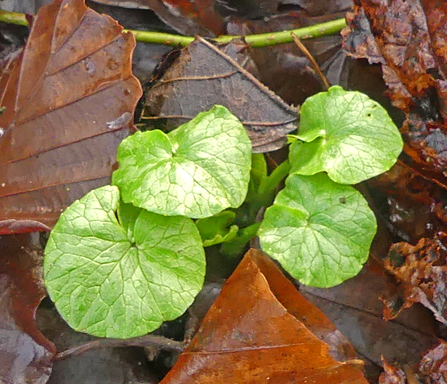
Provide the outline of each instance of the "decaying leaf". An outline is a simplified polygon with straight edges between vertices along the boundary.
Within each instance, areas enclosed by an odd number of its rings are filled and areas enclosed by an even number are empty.
[[[384,367],[384,372],[380,377],[379,384],[407,384],[420,383],[447,384],[447,343],[443,340],[439,339],[438,344],[424,353],[418,365],[417,370],[407,366],[400,367],[392,366],[383,359]]]
[[[430,379],[429,383],[430,382],[440,384],[447,384],[447,342],[443,340],[439,340],[439,344],[424,354],[419,365],[419,370],[421,374]]]
[[[37,324],[47,338],[55,344],[60,355],[55,359],[50,378],[46,384],[155,384],[159,382],[146,363],[146,357],[142,348],[129,346],[125,347],[105,347],[86,351],[81,354],[62,359],[58,358],[67,354],[74,349],[85,347],[89,342],[114,341],[118,339],[98,339],[84,333],[74,331],[59,315],[55,308],[47,308],[40,306],[37,312]],[[121,340],[125,346],[125,341]]]
[[[232,58],[229,48],[226,54],[205,40],[199,37],[190,45],[183,50],[180,56],[165,73],[161,80],[148,92],[144,114],[144,118],[167,119],[166,128],[170,130],[193,118],[200,112],[208,110],[215,104],[220,104],[228,108],[244,125],[253,143],[253,151],[258,153],[279,149],[285,142],[286,134],[296,129],[298,117],[297,112],[270,91],[235,61],[236,49]]]
[[[140,9],[150,9],[156,13],[158,17],[171,27],[181,34],[190,35],[199,35],[212,37],[224,34],[224,22],[223,17],[214,9],[217,1],[213,0],[93,0],[94,2],[113,6]]]
[[[414,303],[418,302],[422,304],[433,312],[437,320],[447,325],[447,291],[445,282],[447,281],[447,268],[446,263],[447,249],[445,245],[446,234],[440,233],[432,239],[421,238],[415,246],[404,242],[394,244],[390,249],[388,256],[384,264],[386,269],[390,272],[402,283],[404,290],[404,297],[405,303],[402,308],[409,307]]]
[[[345,363],[336,361],[329,355],[329,346],[316,337],[300,320],[304,318],[316,329],[323,329],[328,322],[321,313],[302,298],[293,286],[260,251],[251,250],[222,288],[222,291],[205,318],[200,329],[177,363],[164,379],[162,383],[251,383],[313,383],[317,384],[338,383],[354,384],[367,383],[362,373],[362,362],[356,359],[351,359],[352,348],[348,344],[348,352],[344,354]],[[337,333],[331,324],[325,335]],[[347,345],[345,341],[339,345]]]
[[[41,301],[47,295],[43,283],[41,267],[42,259],[42,249],[40,248],[38,235],[21,234],[0,237],[0,383],[31,383],[42,384],[46,383],[51,372],[52,364],[52,359],[56,351],[54,345],[41,334],[35,322],[35,312]]]
[[[369,379],[377,379],[382,370],[381,354],[388,361],[405,365],[417,364],[422,353],[433,345],[436,340],[436,322],[428,311],[421,306],[416,305],[405,311],[396,319],[392,321],[385,321],[382,317],[383,305],[379,298],[392,293],[396,291],[395,282],[374,259],[370,258],[360,274],[335,287],[328,289],[323,289],[301,286],[300,291],[306,299],[319,308],[334,323],[337,328],[349,341],[359,355],[366,361],[365,368]],[[372,251],[377,252],[377,248],[385,241],[383,233],[379,233],[377,242]]]
[[[401,129],[406,142],[405,152],[422,170],[435,172],[439,181],[446,185],[445,169],[447,165],[447,137],[445,130],[447,120],[447,42],[444,26],[447,21],[447,3],[438,1],[417,0],[413,1],[397,0],[390,2],[385,2],[378,0],[360,0],[361,7],[357,6],[353,15],[349,18],[350,32],[346,37],[345,46],[356,58],[366,58],[372,63],[381,63],[384,79],[389,89],[389,93],[394,105],[406,112],[406,120]]]
[[[115,162],[116,148],[122,139],[127,136],[132,128],[132,117],[136,103],[142,93],[139,83],[132,75],[130,58],[134,47],[134,37],[130,34],[123,34],[121,26],[108,16],[101,16],[85,6],[83,0],[59,0],[42,8],[35,19],[27,44],[20,56],[11,61],[0,76],[0,106],[5,108],[0,118],[0,233],[21,232],[38,229],[47,230],[53,225],[64,208],[93,188],[107,184]]]

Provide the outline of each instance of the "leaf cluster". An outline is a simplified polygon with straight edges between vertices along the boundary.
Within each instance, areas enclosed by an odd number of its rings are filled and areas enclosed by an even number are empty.
[[[328,288],[356,275],[368,257],[369,249],[376,231],[376,220],[365,199],[352,185],[385,172],[394,164],[402,149],[402,138],[384,108],[359,92],[347,92],[339,87],[333,87],[306,100],[301,109],[301,123],[298,135],[291,137],[290,158],[269,174],[263,154],[252,155],[252,145],[242,124],[228,109],[217,105],[168,134],[158,130],[139,132],[122,141],[118,149],[119,168],[113,173],[112,184],[92,191],[68,208],[61,216],[50,236],[47,246],[44,267],[47,288],[60,313],[74,329],[100,336],[127,338],[153,331],[164,321],[178,317],[189,307],[202,286],[205,275],[205,253],[203,247],[220,244],[222,254],[236,256],[254,236],[258,235],[263,250],[279,261],[290,274],[305,284]],[[275,191],[286,176],[285,188],[275,196]],[[259,218],[260,208],[267,208],[263,220]]]

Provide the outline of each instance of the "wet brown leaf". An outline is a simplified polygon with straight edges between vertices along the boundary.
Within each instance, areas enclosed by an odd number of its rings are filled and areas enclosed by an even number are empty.
[[[139,9],[150,9],[156,13],[158,17],[171,27],[181,34],[190,35],[200,35],[208,37],[214,37],[224,34],[224,18],[215,10],[216,4],[215,0],[115,0],[92,0],[95,2],[108,5]]]
[[[427,383],[447,384],[447,342],[443,340],[439,340],[439,344],[424,354],[419,365],[419,371],[426,379]]]
[[[437,345],[426,352],[422,357],[418,365],[414,370],[410,367],[406,366],[402,367],[397,367],[389,365],[385,360],[384,363],[385,372],[380,377],[379,384],[417,384],[421,383],[430,384],[447,384],[447,343],[443,340],[439,340]]]
[[[423,238],[414,246],[410,244],[403,242],[395,244],[391,247],[387,258],[384,263],[386,269],[390,272],[400,281],[404,291],[403,298],[405,301],[404,308],[412,307],[413,303],[418,302],[422,304],[433,312],[437,320],[444,324],[447,324],[447,290],[446,286],[447,276],[446,256],[447,252],[446,243],[447,235],[443,233],[438,233],[433,239]]]
[[[372,63],[381,63],[384,79],[389,89],[388,93],[394,105],[406,112],[406,120],[401,128],[406,144],[404,150],[409,158],[409,163],[423,172],[434,172],[438,181],[447,186],[447,181],[444,171],[447,165],[447,137],[446,133],[447,103],[447,41],[444,27],[447,21],[447,3],[440,1],[419,0],[415,1],[396,0],[389,2],[383,2],[379,0],[360,0],[361,7],[357,6],[354,14],[349,19],[350,33],[346,32],[345,46],[356,58],[366,58]]]
[[[311,381],[316,384],[338,383],[367,383],[362,374],[362,363],[358,360],[350,360],[352,349],[334,327],[317,309],[306,302],[266,256],[257,250],[250,250],[233,274],[224,285],[221,293],[206,316],[199,331],[162,383],[260,383],[271,382],[276,384],[287,383],[305,383]],[[300,320],[304,318],[313,328],[322,330],[328,325],[323,334],[327,336],[333,334],[338,341],[333,345],[346,346],[346,351],[342,352],[343,348],[336,348],[347,361],[342,363],[334,360],[329,353],[329,346],[316,337]]]
[[[85,6],[83,0],[59,0],[39,10],[23,53],[8,65],[0,77],[0,105],[6,108],[0,117],[1,136],[0,141],[0,233],[19,232],[34,230],[48,230],[56,221],[61,211],[72,202],[92,189],[108,183],[115,157],[117,145],[132,130],[132,118],[135,106],[141,94],[141,87],[131,72],[131,55],[135,43],[132,34],[122,34],[122,27],[108,16],[98,14]]]
[[[35,322],[35,312],[41,301],[46,295],[41,272],[42,252],[39,243],[39,237],[34,234],[0,236],[0,375],[0,383],[31,383],[42,384],[46,383],[50,375],[52,366],[52,359],[56,351],[54,345],[41,334]]]
[[[416,364],[424,351],[432,346],[435,340],[436,325],[430,313],[421,306],[415,306],[404,312],[394,321],[383,321],[382,316],[383,305],[380,298],[384,296],[390,297],[396,290],[396,286],[393,280],[385,274],[382,267],[371,258],[360,274],[338,286],[328,289],[321,289],[301,286],[300,291],[310,302],[320,308],[324,313],[346,337],[357,352],[366,362],[365,367],[368,379],[375,383],[381,371],[381,354],[389,361],[404,364]],[[376,240],[376,246],[381,247],[381,242],[386,240],[381,232]]]
[[[368,188],[376,203],[376,211],[381,217],[394,235],[407,242],[416,244],[421,237],[432,237],[438,232],[444,230],[447,223],[447,215],[444,202],[447,195],[445,189],[438,184],[433,182],[399,161],[391,170],[379,176],[367,181]]]
[[[151,372],[144,353],[143,348],[131,347],[117,347],[103,346],[105,347],[87,351],[79,355],[74,355],[62,360],[55,359],[50,377],[47,384],[155,384],[159,382]],[[55,308],[47,308],[42,305],[37,311],[37,323],[44,335],[55,344],[59,353],[84,345],[92,340],[105,341],[111,341],[115,339],[100,339],[71,329],[65,321],[60,317]],[[121,340],[125,346],[126,340]]]
[[[394,366],[390,365],[386,360],[382,358],[383,365],[384,371],[380,376],[379,379],[379,384],[406,384],[406,377],[405,373],[401,368]]]
[[[168,68],[159,82],[148,92],[143,118],[150,119],[167,119],[166,129],[173,129],[195,116],[200,112],[210,109],[213,105],[218,104],[225,106],[242,121],[253,143],[253,152],[266,152],[278,149],[286,142],[286,134],[296,129],[298,117],[297,112],[270,91],[240,65],[237,63],[238,46],[226,46],[226,54],[202,38],[197,38],[193,43],[181,51],[180,57]]]

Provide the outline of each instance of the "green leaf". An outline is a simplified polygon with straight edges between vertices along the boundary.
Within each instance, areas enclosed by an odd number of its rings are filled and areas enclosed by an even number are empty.
[[[241,255],[243,251],[246,246],[256,235],[261,223],[255,223],[247,227],[240,229],[233,238],[229,241],[224,241],[221,246],[220,253],[226,256],[231,258],[236,257]]]
[[[113,184],[120,188],[123,201],[156,213],[172,216],[182,215],[194,218],[208,217],[230,207],[236,208],[242,204],[246,195],[250,176],[251,158],[251,143],[242,124],[223,106],[214,106],[210,111],[198,114],[195,118],[166,135],[160,131],[138,132],[122,141],[118,149],[119,169],[113,173]]]
[[[257,153],[252,155],[252,162],[250,174],[250,178],[246,200],[248,203],[258,198],[259,187],[267,177],[268,170],[267,169],[267,164],[264,155],[265,154]]]
[[[227,241],[231,241],[235,237],[238,230],[238,225],[232,225],[235,219],[236,215],[233,211],[223,211],[211,217],[197,220],[196,225],[200,233],[203,242],[203,246],[206,247],[218,244]]]
[[[293,276],[304,284],[319,287],[330,287],[341,283],[357,274],[368,258],[370,246],[376,232],[376,223],[374,215],[363,196],[351,186],[338,184],[329,179],[325,172],[311,176],[291,175],[286,181],[286,186],[277,196],[273,206],[267,209],[259,233],[262,249],[275,259]]]
[[[306,175],[312,175],[326,170],[331,179],[337,182],[345,184],[354,184],[370,178],[389,170],[396,161],[403,147],[403,143],[400,133],[384,108],[364,94],[357,92],[348,92],[337,86],[333,86],[326,92],[319,93],[307,99],[302,106],[299,132],[297,137],[304,142],[297,141],[291,145],[290,152],[291,172]]]
[[[199,233],[191,219],[180,217],[166,217],[127,206],[119,207],[119,217],[124,226],[118,222],[116,214],[120,201],[118,187],[106,186],[90,192],[63,212],[50,236],[45,250],[44,271],[46,287],[59,312],[73,329],[102,337],[127,338],[143,335],[156,329],[166,320],[171,320],[179,316],[190,306],[203,284],[205,272],[205,258]]]

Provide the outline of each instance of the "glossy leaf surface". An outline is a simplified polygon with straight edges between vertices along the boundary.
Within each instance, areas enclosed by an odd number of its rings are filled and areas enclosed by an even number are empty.
[[[189,307],[202,286],[205,272],[205,261],[199,233],[191,220],[183,217],[164,217],[143,210],[137,215],[132,214],[124,226],[115,218],[119,203],[119,193],[116,187],[106,186],[92,191],[68,208],[62,215],[51,234],[45,252],[44,270],[46,285],[51,298],[64,319],[76,330],[103,337],[127,338],[142,335],[158,328],[163,321],[177,318]],[[120,212],[121,221],[128,211]]]
[[[232,275],[223,286],[220,294],[208,312],[198,332],[174,367],[163,380],[162,384],[210,383],[218,384],[231,383],[264,383],[287,384],[292,383],[303,384],[307,383],[324,384],[330,383],[345,384],[367,384],[362,372],[363,362],[353,358],[353,349],[319,310],[304,299],[290,282],[282,274],[268,256],[257,250],[252,249],[246,255]],[[311,332],[316,329],[322,338],[331,339],[334,349],[339,349],[341,362],[333,358],[329,346]],[[305,319],[305,325],[299,319]]]
[[[331,88],[326,92],[319,93],[307,99],[301,107],[301,122],[297,137],[301,140],[294,143],[291,148],[290,161],[293,172],[304,175],[312,175],[323,171],[327,172],[330,178],[336,182],[346,184],[355,184],[389,170],[396,161],[403,147],[402,137],[386,111],[382,106],[361,93],[344,91],[341,87],[336,86]]]
[[[376,223],[374,215],[363,196],[352,187],[335,183],[323,172],[313,176],[290,175],[286,182],[286,186],[277,196],[273,205],[267,210],[259,232],[262,249],[278,261],[294,277],[307,285],[322,287],[334,286],[356,275],[368,258],[370,246],[376,231]]]
[[[251,159],[251,143],[241,123],[225,107],[215,106],[210,111],[201,113],[192,120],[166,135],[159,130],[137,133],[123,141],[118,150],[119,169],[113,173],[113,183],[119,187],[124,201],[153,212],[165,215],[182,215],[194,218],[201,218],[211,216],[227,208],[240,206],[244,200],[247,192],[250,175]]]

